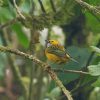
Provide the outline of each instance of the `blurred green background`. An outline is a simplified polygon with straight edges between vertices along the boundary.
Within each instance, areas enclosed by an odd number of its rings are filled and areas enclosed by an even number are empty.
[[[26,53],[31,54],[35,56],[44,62],[47,62],[54,68],[62,68],[68,70],[80,70],[85,71],[90,73],[90,75],[82,75],[74,73],[56,73],[64,85],[72,94],[74,100],[100,100],[100,48],[100,14],[94,13],[83,7],[73,0],[15,0],[18,7],[21,13],[26,19],[21,18],[18,14],[16,10],[14,5],[13,0],[0,0],[0,45],[7,46],[14,49],[17,49]],[[34,63],[31,61],[22,57],[10,54],[11,53],[4,53],[0,52],[0,100],[66,100],[66,98],[55,82],[51,80],[50,76]],[[45,39],[54,39],[59,41],[63,45],[64,45],[68,53],[80,63],[76,63],[71,61],[67,63],[62,65],[58,65],[53,63],[48,62],[44,53],[45,47]],[[100,0],[83,0],[96,8],[100,13]]]

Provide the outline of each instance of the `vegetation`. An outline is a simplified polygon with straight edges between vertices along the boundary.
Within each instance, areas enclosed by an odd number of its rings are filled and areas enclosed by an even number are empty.
[[[0,0],[0,100],[68,100],[99,100],[100,94],[100,0],[42,0]],[[49,62],[45,56],[44,52],[46,45],[45,40],[53,39],[58,40],[65,47],[67,52],[75,59],[80,63],[77,63],[70,61],[68,63],[59,65],[54,63]]]

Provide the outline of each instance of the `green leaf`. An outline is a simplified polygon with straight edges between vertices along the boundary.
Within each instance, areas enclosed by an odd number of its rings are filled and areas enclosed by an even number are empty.
[[[95,79],[96,81],[98,77],[89,75],[84,75],[84,77],[81,81],[81,85],[83,85],[87,83],[89,83],[93,81],[94,83]]]
[[[95,87],[100,87],[100,75],[97,80],[91,85]]]
[[[100,63],[99,61],[98,65],[92,65],[88,66],[89,73],[93,76],[99,76],[100,74]]]
[[[13,16],[11,12],[8,7],[2,8],[4,7],[0,7],[0,21],[2,22],[6,22],[8,20],[13,18]]]
[[[89,46],[93,49],[92,50],[99,54],[100,57],[100,49],[94,46]]]
[[[87,48],[81,48],[73,46],[71,46],[67,48],[67,51],[70,55],[72,57],[80,63],[76,63],[72,61],[67,62],[66,64],[62,65],[62,68],[65,68],[67,71],[67,69],[72,70],[78,70],[82,69],[82,67],[86,65],[90,52],[89,51]],[[75,80],[76,79],[80,76],[79,74],[71,73],[58,73],[60,78],[65,84],[70,82],[71,81]]]
[[[100,0],[86,0],[86,2],[95,6],[97,5],[98,7],[100,3]]]
[[[61,92],[61,89],[58,87],[54,88],[50,93],[50,96],[53,98],[60,96]]]
[[[19,96],[18,100],[24,100],[26,99],[22,96]]]
[[[17,24],[12,25],[12,30],[15,31],[18,37],[20,44],[26,48],[28,47],[29,43],[29,42],[28,38],[24,32],[23,33],[22,27],[19,23],[15,23]]]
[[[92,14],[87,11],[85,12],[86,20],[86,24],[89,29],[93,32],[95,33],[99,33],[100,31],[100,23],[97,18],[92,15]],[[97,17],[100,19],[100,16]]]
[[[25,88],[28,89],[30,87],[28,87],[30,82],[29,77],[21,77],[21,79]],[[27,93],[26,92],[26,94],[27,94]]]

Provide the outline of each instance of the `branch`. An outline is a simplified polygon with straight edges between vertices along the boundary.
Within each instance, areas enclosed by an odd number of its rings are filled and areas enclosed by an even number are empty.
[[[40,65],[40,67],[44,70],[48,72],[48,73],[55,82],[61,89],[65,95],[68,99],[69,100],[73,100],[73,99],[70,93],[64,86],[57,76],[48,64],[44,63],[32,55],[27,54],[16,49],[12,49],[7,47],[1,46],[0,47],[0,51],[3,52],[7,52],[12,53],[18,55],[19,55],[26,58],[31,60],[35,63],[39,65]]]
[[[48,73],[49,73],[51,77],[60,88],[62,89],[63,93],[67,96],[68,100],[73,100],[72,96],[71,96],[69,91],[64,87],[62,83],[58,78],[57,76],[51,68],[48,68],[46,69]]]
[[[90,12],[100,15],[100,10],[93,6],[81,0],[74,0],[83,7],[89,10]]]
[[[75,73],[80,74],[84,74],[88,75],[90,73],[81,71],[74,70],[70,70],[62,69],[54,68],[51,70],[54,70],[54,72],[58,72],[69,73]]]
[[[51,6],[53,11],[56,12],[56,10],[54,4],[52,0],[50,0]]]
[[[63,13],[64,15],[64,13],[60,11],[55,13],[53,12],[52,14],[51,12],[47,14],[43,14],[37,15],[36,16],[32,15],[31,16],[29,15],[25,15],[25,20],[23,19],[19,16],[18,17],[16,21],[22,22],[21,23],[22,25],[28,28],[32,29],[33,26],[34,28],[34,29],[42,31],[41,30],[45,29],[43,28],[48,28],[52,26],[53,25],[61,25],[62,21],[62,20],[64,16]],[[12,20],[8,22],[3,25],[0,26],[0,29],[5,27],[11,24],[14,24],[13,20]]]
[[[1,25],[0,24],[0,29],[3,29],[5,27],[9,27],[7,26],[14,24],[17,20],[18,22],[19,17],[17,17],[13,19]]]
[[[40,4],[41,8],[44,14],[45,13],[46,13],[45,9],[42,3],[42,0],[38,0],[38,1]]]
[[[33,82],[34,74],[37,74],[33,71],[35,70],[35,66],[33,62],[31,62],[30,71],[30,77],[29,75],[30,79],[29,88],[28,100],[31,100],[33,94],[31,93],[35,93],[33,91]],[[29,50],[30,54],[34,54],[34,51],[33,50],[35,49],[33,43],[34,40],[33,35],[35,34],[33,29],[31,29],[30,39]],[[34,67],[33,68],[33,66],[34,66]],[[35,90],[35,89],[34,88],[34,90]]]
[[[14,5],[18,14],[21,18],[25,20],[25,18],[20,11],[17,5],[15,0],[13,0]]]
[[[41,85],[42,85],[42,81],[41,80],[42,80],[42,75],[39,76],[41,77],[40,79],[38,79],[39,80],[36,86],[35,86],[35,84],[33,85],[33,80],[35,78],[35,76],[37,76],[37,71],[36,70],[37,70],[37,67],[36,64],[33,63],[33,62],[31,62],[31,66],[30,66],[30,84],[29,84],[29,96],[28,96],[28,100],[31,100],[32,97],[34,97],[36,100],[39,100],[40,96],[41,93],[40,92],[41,92]],[[30,44],[29,44],[29,52],[30,52],[30,54],[34,54],[36,52],[36,48],[35,48],[36,45],[33,44],[36,44],[39,41],[39,32],[38,32],[34,29],[34,27],[32,27],[32,29],[30,30],[31,33],[30,33]],[[40,71],[39,73],[41,73]],[[39,92],[38,90],[40,90]],[[38,96],[36,94],[38,94]],[[39,84],[39,83],[41,83]],[[33,88],[35,88],[33,89]],[[36,91],[34,92],[34,91]],[[33,66],[34,66],[34,67]],[[41,70],[42,71],[42,70]],[[40,81],[41,81],[41,82]],[[39,88],[39,89],[38,88]]]
[[[35,6],[34,1],[32,0],[30,0],[30,12],[29,10],[30,15],[33,15],[34,14]]]

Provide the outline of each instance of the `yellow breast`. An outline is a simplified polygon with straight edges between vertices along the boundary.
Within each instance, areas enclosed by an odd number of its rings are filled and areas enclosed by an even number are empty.
[[[61,61],[60,57],[57,56],[53,54],[47,53],[46,54],[46,55],[48,59],[49,60],[55,62],[59,61],[60,59]]]
[[[48,59],[49,60],[56,63],[61,64],[61,63],[65,63],[70,60],[68,59],[70,58],[65,57],[67,58],[63,58],[50,53],[47,53],[46,51],[46,55]]]

